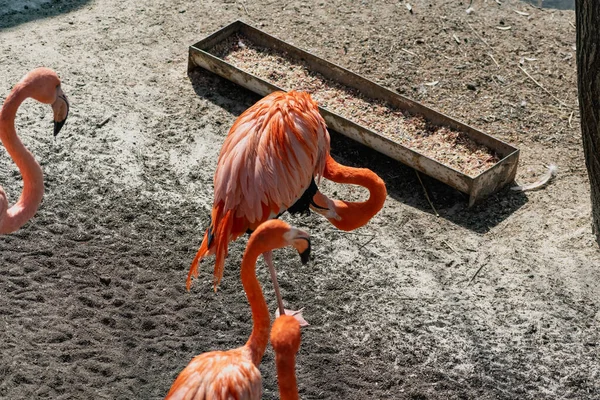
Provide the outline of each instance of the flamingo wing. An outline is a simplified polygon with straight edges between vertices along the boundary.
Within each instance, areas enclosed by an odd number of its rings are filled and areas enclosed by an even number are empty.
[[[192,263],[186,285],[189,291],[192,276],[197,276],[197,264],[206,254],[215,254],[214,283],[216,288],[222,277],[228,244],[249,230],[253,231],[262,223],[279,215],[290,207],[294,210],[309,206],[295,203],[311,202],[314,189],[311,184],[315,178],[319,181],[324,172],[330,149],[330,141],[325,122],[319,112],[316,102],[306,93],[292,91],[287,93],[275,92],[265,97],[241,114],[231,128],[221,150],[214,178],[214,201],[210,225],[205,233],[203,242]]]
[[[262,379],[259,369],[238,349],[228,351],[218,351],[197,355],[178,376],[166,396],[165,400],[227,400],[231,399],[242,400],[260,400],[262,395]]]
[[[330,148],[329,137],[324,120],[319,113],[317,105],[308,94],[294,91],[288,93],[276,92],[264,98],[246,111],[236,120],[227,137],[220,154],[214,180],[215,192],[214,206],[223,203],[223,214],[230,210],[235,210],[235,217],[245,219],[251,227],[275,216],[292,206],[310,186],[313,177],[320,178],[324,171],[327,157]]]

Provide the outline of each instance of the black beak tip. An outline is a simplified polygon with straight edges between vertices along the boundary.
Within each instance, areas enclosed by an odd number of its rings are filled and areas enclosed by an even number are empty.
[[[306,264],[308,263],[310,259],[311,247],[310,241],[308,241],[308,246],[306,250],[304,252],[300,253],[300,256],[302,264]]]
[[[64,125],[66,121],[66,119],[65,119],[61,121],[54,121],[54,137],[56,137],[61,130]]]

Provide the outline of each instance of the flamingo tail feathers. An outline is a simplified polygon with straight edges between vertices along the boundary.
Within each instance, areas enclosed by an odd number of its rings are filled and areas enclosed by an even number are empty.
[[[201,245],[191,265],[186,282],[186,287],[189,292],[193,278],[198,278],[198,266],[200,261],[206,256],[212,254],[216,256],[214,271],[214,278],[213,282],[215,291],[222,278],[225,262],[228,252],[228,243],[236,238],[232,236],[232,231],[234,227],[234,210],[228,210],[223,216],[222,211],[222,205],[219,205],[213,209],[210,227],[206,231]],[[238,234],[234,236],[239,236],[239,232]]]
[[[232,240],[232,232],[235,210],[228,210],[216,226],[217,226],[215,236],[216,244],[215,255],[216,257],[215,262],[213,283],[215,292],[223,276],[224,266],[228,251],[228,245],[230,240]]]
[[[197,279],[198,275],[198,265],[201,260],[208,254],[209,248],[209,244],[211,244],[213,236],[211,232],[212,227],[209,227],[205,232],[203,240],[199,249],[197,252],[195,257],[192,262],[187,278],[186,283],[186,288],[188,292],[191,287],[192,280],[192,276]]]

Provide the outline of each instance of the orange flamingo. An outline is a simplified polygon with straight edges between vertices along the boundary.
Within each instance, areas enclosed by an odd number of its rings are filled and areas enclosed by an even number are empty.
[[[206,231],[201,245],[192,263],[185,286],[190,289],[192,277],[198,277],[198,263],[204,256],[215,254],[214,281],[215,290],[223,275],[224,261],[227,255],[228,244],[246,232],[251,232],[264,222],[277,217],[287,210],[292,213],[307,212],[311,209],[324,216],[340,229],[353,230],[367,223],[382,207],[386,197],[385,183],[370,170],[346,167],[335,162],[329,154],[330,140],[325,121],[320,114],[316,102],[306,93],[292,91],[288,93],[275,92],[263,98],[239,116],[228,133],[220,153],[214,179],[215,193],[210,226]],[[368,201],[357,203],[331,200],[318,191],[315,180],[319,181],[321,176],[342,183],[358,184],[366,187],[370,193]],[[271,275],[280,313],[285,314],[270,251],[263,254]]]
[[[269,251],[287,246],[293,246],[300,254],[302,260],[307,260],[310,250],[309,234],[278,220],[271,220],[258,227],[250,237],[242,259],[241,272],[241,279],[252,313],[253,326],[251,336],[243,347],[227,351],[214,351],[196,356],[178,376],[166,396],[166,400],[189,399],[210,399],[215,400],[236,399],[241,400],[260,399],[262,394],[262,380],[258,367],[265,352],[269,337],[270,317],[266,302],[256,274],[256,262],[259,255]]]
[[[293,316],[283,315],[276,319],[271,329],[270,340],[275,352],[278,383],[280,395],[280,400],[298,400],[299,397],[296,378],[295,365],[295,360],[296,354],[299,350],[301,341],[300,324]]]
[[[23,178],[23,187],[22,192],[16,204],[9,208],[6,194],[0,186],[0,235],[16,231],[34,216],[41,202],[44,193],[43,174],[40,166],[17,136],[14,123],[17,111],[22,102],[29,97],[46,104],[51,104],[54,116],[54,136],[58,134],[65,122],[69,111],[69,103],[61,88],[59,78],[55,72],[47,68],[37,68],[30,72],[19,82],[15,86],[6,99],[0,112],[0,140],[17,166]]]

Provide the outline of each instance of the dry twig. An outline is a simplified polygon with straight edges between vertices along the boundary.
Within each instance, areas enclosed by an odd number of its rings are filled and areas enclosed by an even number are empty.
[[[518,11],[520,10],[513,9],[514,12],[520,15],[525,16],[529,16],[530,14],[526,12]]]
[[[492,60],[496,65],[498,69],[499,67],[500,69],[500,66],[491,53],[487,53],[487,54]]]
[[[325,233],[334,233],[346,235],[366,236],[370,238],[366,242],[359,246],[358,250],[360,250],[374,240],[375,236],[375,234],[358,233],[354,232],[350,232],[333,230],[327,230],[329,231],[325,231]]]
[[[466,286],[469,286],[471,283],[477,276],[485,265],[487,265],[487,263],[482,263],[481,265],[472,276],[468,282]]]
[[[523,68],[519,65],[518,67],[531,79],[534,83],[548,94],[562,105],[568,108],[572,108],[571,107],[559,99],[553,94],[550,92],[538,82]]]
[[[467,23],[467,24],[471,30],[472,30],[479,40],[480,40],[488,47],[493,50],[493,48],[479,35],[471,25],[472,24]]]
[[[568,124],[570,128],[574,128],[573,127],[571,124],[572,118],[574,114],[574,111],[572,111],[570,115],[568,120]]]
[[[448,242],[444,241],[441,242],[444,244],[451,250],[455,253],[460,256],[460,255]]]
[[[351,235],[362,236],[375,237],[375,234],[365,233],[350,232],[337,230],[326,230],[328,231],[324,231],[324,233],[333,233],[345,235]]]
[[[401,49],[401,50],[409,54],[418,58],[419,58],[418,54],[415,53],[404,48]]]
[[[110,115],[101,122],[96,125],[97,128],[101,128],[106,124],[109,122],[112,117],[112,115]]]
[[[428,193],[421,179],[419,172],[416,169],[415,171],[416,173],[419,181],[424,191],[425,196],[430,205],[434,212],[437,218],[438,216],[439,218],[439,213],[438,213],[429,197]]]
[[[373,235],[369,240],[360,246],[359,246],[358,250],[360,250],[370,243],[372,241],[373,241],[375,236]]]
[[[246,8],[245,1],[243,0],[241,1],[240,1],[245,12],[249,19],[254,23],[256,23],[255,22],[248,11],[247,6]]]

